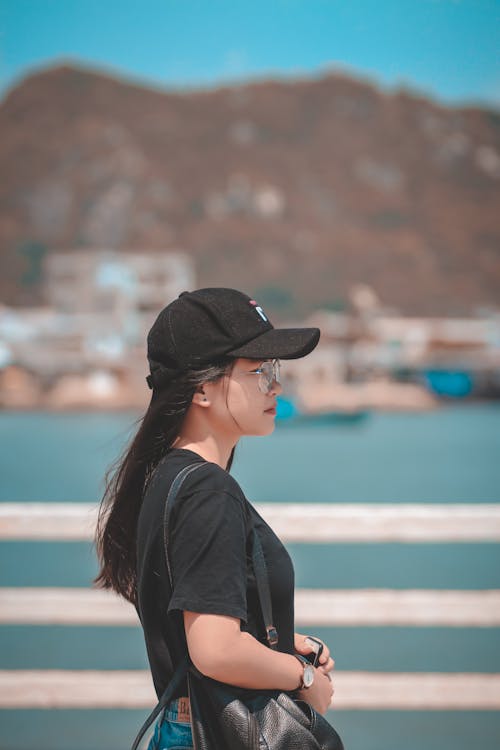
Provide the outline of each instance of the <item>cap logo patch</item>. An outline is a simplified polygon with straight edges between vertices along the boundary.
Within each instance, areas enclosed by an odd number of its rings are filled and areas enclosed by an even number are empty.
[[[263,310],[258,304],[255,300],[249,300],[250,304],[255,307],[255,309],[261,318],[266,322],[268,322],[268,319],[265,314]]]

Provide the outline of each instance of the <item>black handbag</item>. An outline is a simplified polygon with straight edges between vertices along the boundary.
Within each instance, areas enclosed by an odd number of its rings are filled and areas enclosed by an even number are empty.
[[[190,704],[193,745],[195,750],[345,750],[341,738],[329,722],[306,702],[294,697],[294,691],[289,692],[278,690],[256,690],[229,685],[207,677],[198,671],[186,653],[155,708],[145,722],[135,740],[131,750],[137,750],[142,737],[170,700],[186,675]],[[272,623],[272,606],[266,565],[259,537],[254,525],[253,530],[252,560],[269,647],[276,649],[278,634]],[[168,517],[175,497],[185,477],[203,463],[198,462],[182,469],[174,479],[166,500],[163,525],[166,563],[171,586],[173,591],[173,584],[168,554]]]

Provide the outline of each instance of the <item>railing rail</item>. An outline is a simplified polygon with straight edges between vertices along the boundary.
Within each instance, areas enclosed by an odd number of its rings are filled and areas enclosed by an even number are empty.
[[[471,627],[500,627],[500,590],[473,591],[469,590],[422,590],[359,589],[347,590],[317,589],[295,589],[295,618],[297,626],[418,626]],[[139,622],[135,608],[123,599],[108,591],[80,588],[0,588],[0,624],[138,626]]]
[[[471,673],[398,673],[341,671],[335,673],[335,693],[332,706],[335,710],[343,709],[466,710],[498,710],[500,706],[500,675]],[[0,706],[4,708],[100,708],[150,708],[157,702],[149,672],[142,670],[120,671],[68,670],[0,670]]]
[[[387,504],[256,503],[255,507],[283,541],[303,543],[356,542],[461,542],[500,541],[500,505],[491,503],[471,504]],[[0,539],[22,540],[85,541],[92,539],[97,515],[97,506],[86,503],[0,503]]]

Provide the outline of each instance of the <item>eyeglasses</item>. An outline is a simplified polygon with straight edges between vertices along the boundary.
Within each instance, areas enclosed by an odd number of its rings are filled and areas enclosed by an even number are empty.
[[[260,368],[249,372],[246,374],[258,374],[259,376],[258,384],[259,388],[264,394],[268,394],[271,390],[274,382],[280,383],[280,363],[279,359],[273,359],[275,360],[263,362]]]

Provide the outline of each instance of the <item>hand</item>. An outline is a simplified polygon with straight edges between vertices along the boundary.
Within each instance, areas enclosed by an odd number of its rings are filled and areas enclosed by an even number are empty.
[[[306,702],[314,708],[319,714],[325,714],[330,707],[334,691],[333,685],[330,676],[324,673],[320,666],[315,669],[315,675],[313,683],[309,688],[300,690],[295,693],[297,698]]]
[[[308,636],[298,633],[294,633],[294,647],[296,652],[305,656],[309,655],[314,651],[311,645],[307,643]],[[328,646],[322,641],[323,645],[323,649],[319,663],[319,667],[323,672],[324,674],[328,674],[334,667],[335,661],[331,658]]]
[[[313,684],[310,688],[304,689],[297,691],[296,697],[307,702],[319,713],[324,714],[330,706],[334,691],[331,672],[333,670],[335,662],[330,655],[330,650],[322,640],[323,645],[323,649],[318,666],[315,670],[315,678]],[[296,652],[306,656],[311,654],[313,650],[311,646],[307,641],[308,636],[302,634],[294,633],[294,646]]]

